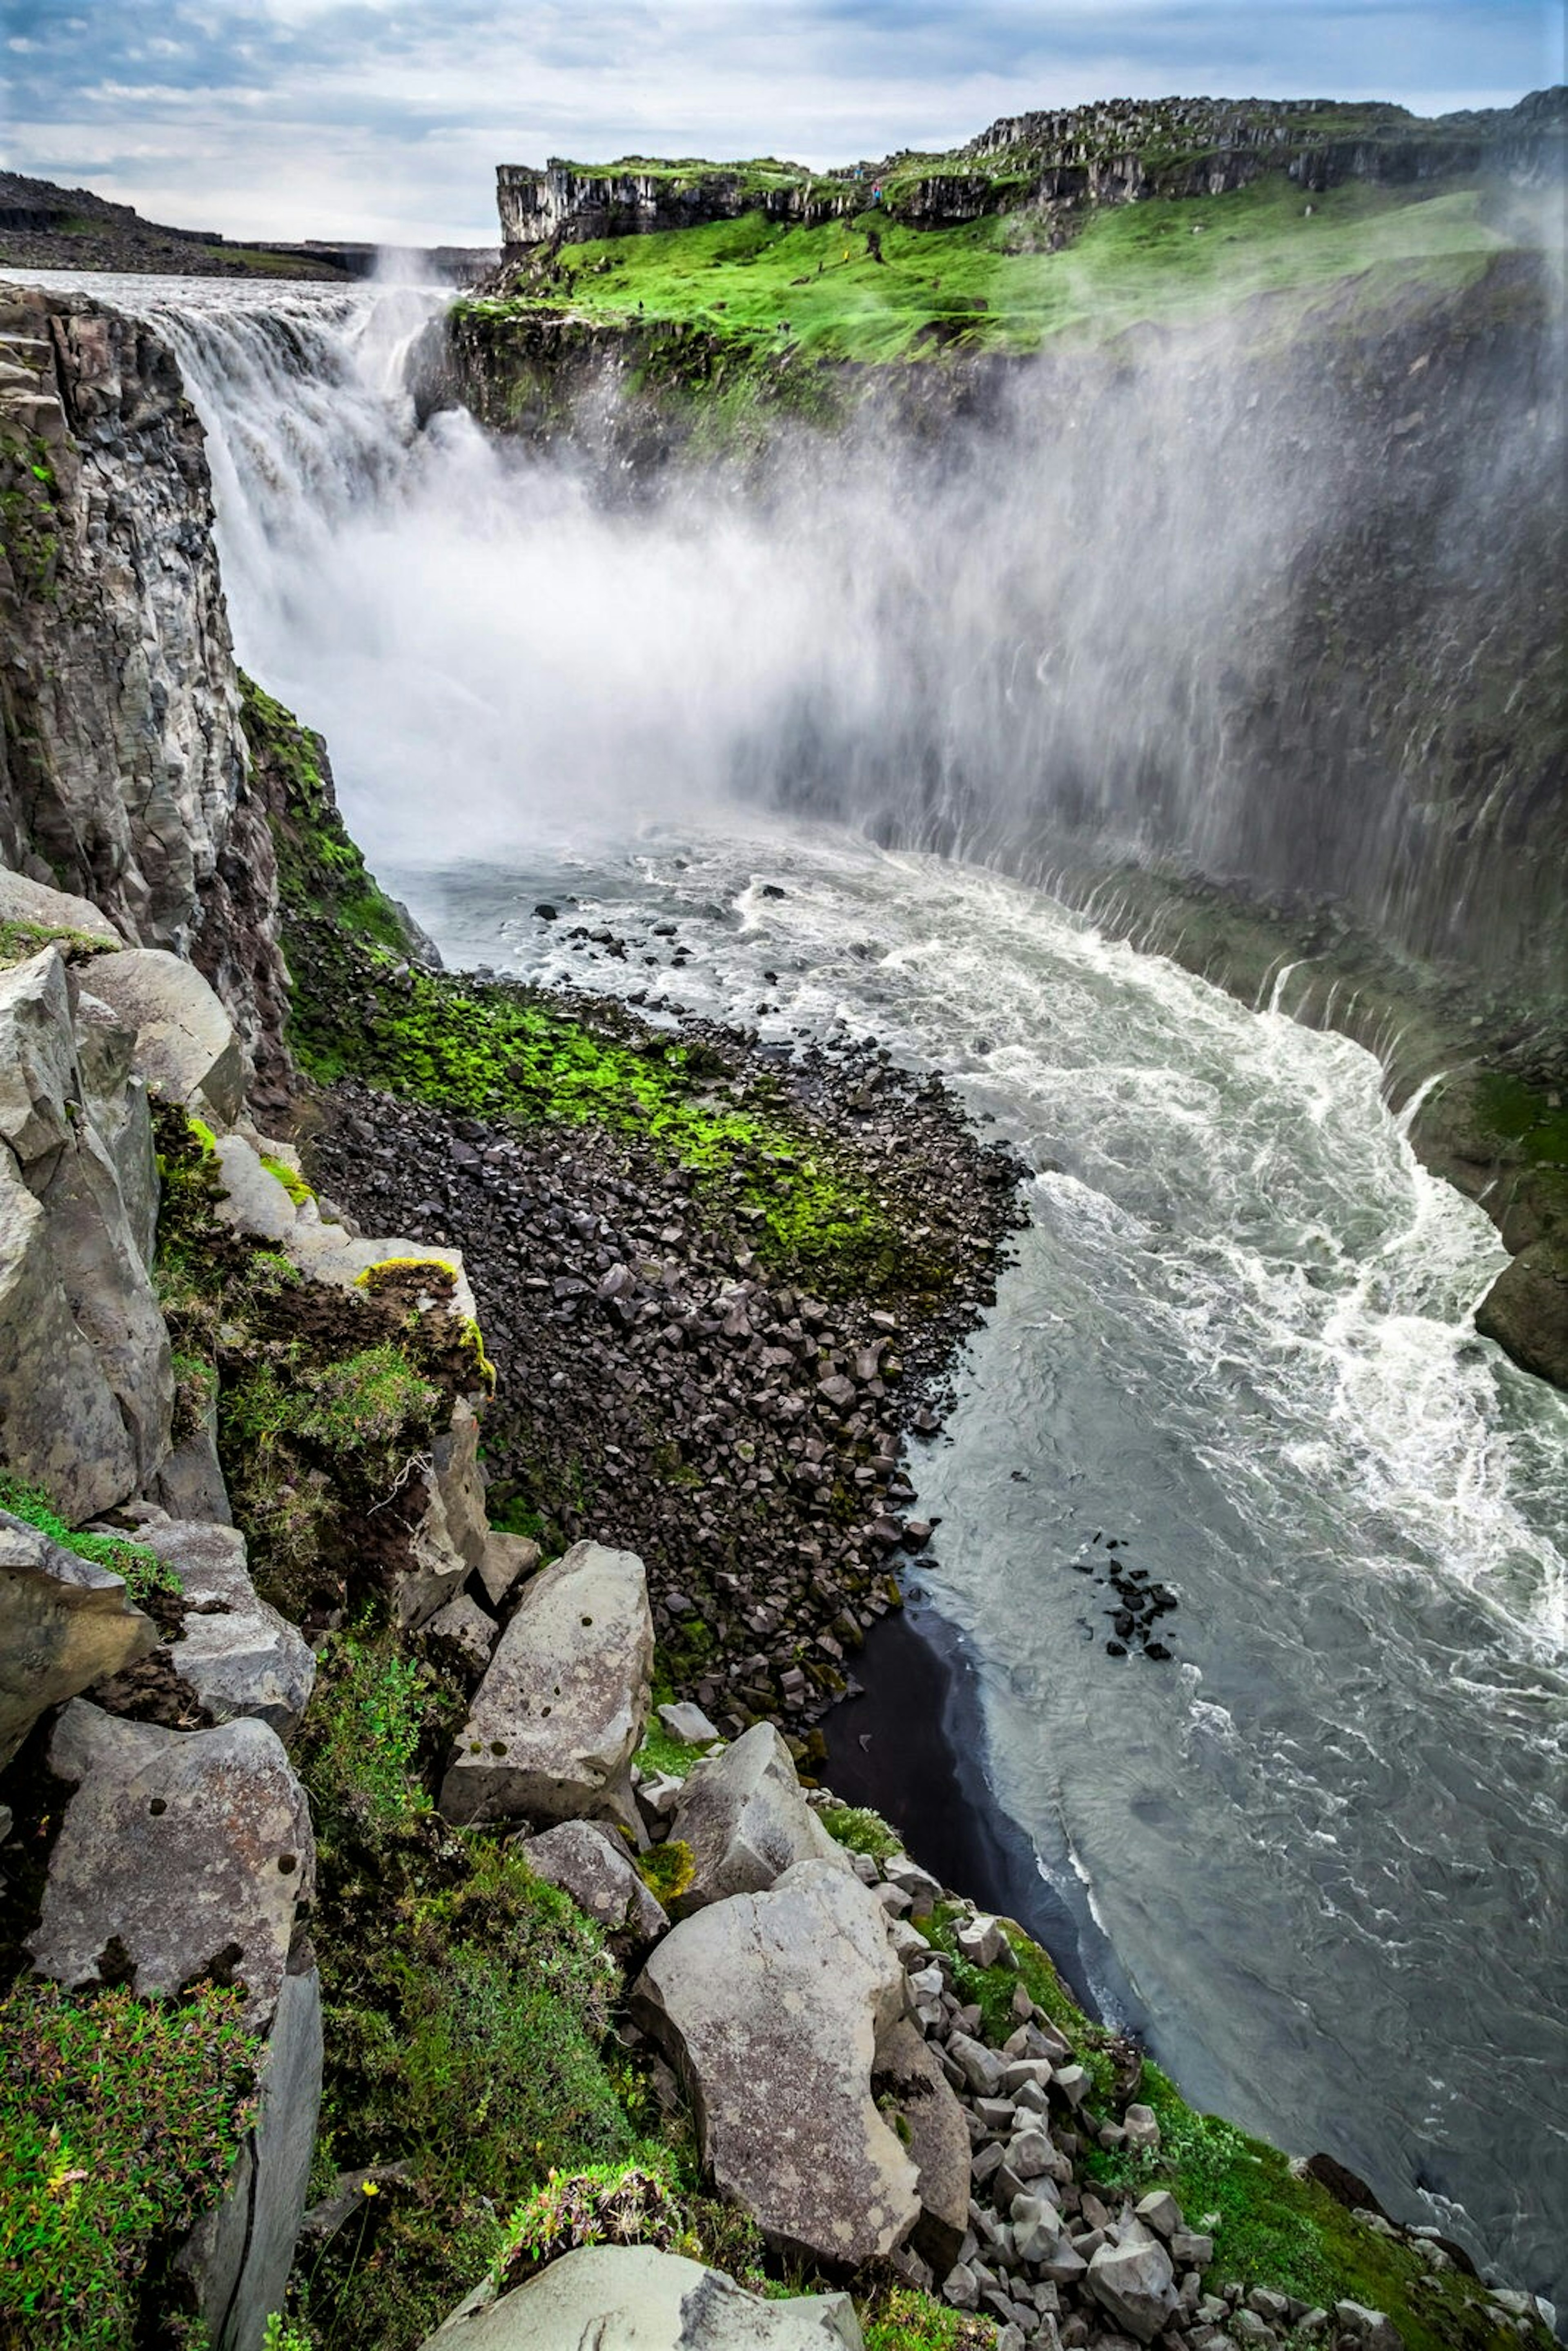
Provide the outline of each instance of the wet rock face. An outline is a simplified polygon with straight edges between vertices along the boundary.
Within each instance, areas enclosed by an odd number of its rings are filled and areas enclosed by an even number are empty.
[[[643,1563],[634,1554],[583,1541],[533,1579],[501,1637],[454,1751],[441,1791],[440,1809],[449,1821],[464,1825],[524,1817],[549,1821],[595,1815],[632,1819],[629,1769],[647,1719],[653,1660],[653,1629]]]
[[[0,619],[8,649],[0,724],[0,858],[22,873],[91,900],[130,942],[193,956],[233,1010],[246,1044],[265,1069],[281,1070],[286,985],[276,935],[276,867],[270,834],[252,790],[238,717],[237,682],[211,528],[211,496],[204,438],[170,350],[144,327],[75,296],[0,286],[0,468],[5,489],[24,501],[0,570]],[[47,483],[32,470],[40,443],[47,453]]]
[[[877,2036],[898,2020],[904,2001],[903,1970],[888,1945],[884,1909],[853,1875],[821,1861],[807,1861],[788,1871],[768,1892],[723,1900],[679,1924],[657,1949],[633,1990],[633,2008],[679,2065],[694,2096],[704,2162],[720,2193],[750,2211],[773,2243],[843,2269],[889,2253],[906,2238],[921,2214],[915,2167],[873,2102],[871,2085]]]

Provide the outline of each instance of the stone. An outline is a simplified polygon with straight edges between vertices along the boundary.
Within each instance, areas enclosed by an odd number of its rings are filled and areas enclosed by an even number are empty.
[[[428,2339],[422,2351],[585,2351],[595,2346],[606,2351],[862,2351],[863,2339],[848,2294],[836,2294],[763,2301],[727,2276],[680,2255],[644,2246],[590,2246],[565,2254],[520,2288],[492,2300],[482,2287]]]
[[[451,1760],[441,1790],[440,1810],[452,1823],[465,1825],[526,1816],[549,1821],[598,1814],[634,1821],[629,1771],[647,1715],[654,1642],[643,1562],[632,1553],[581,1541],[532,1580],[497,1646]]]
[[[194,966],[165,949],[146,947],[121,950],[97,957],[91,967],[91,989],[136,1036],[135,1066],[151,1086],[167,1099],[212,1116],[225,1128],[239,1116],[246,1074],[244,1048],[222,1001]]]
[[[1214,2240],[1211,2235],[1186,2231],[1177,2231],[1171,2239],[1172,2260],[1178,2269],[1207,2270],[1214,2258]]]
[[[685,1744],[695,1746],[710,1745],[720,1738],[717,1729],[700,1707],[689,1700],[663,1704],[657,1709],[658,1719],[670,1735]]]
[[[1141,2152],[1157,2152],[1162,2142],[1157,2118],[1145,2104],[1128,2105],[1123,2118],[1129,2147]],[[1066,2072],[1062,2071],[1056,2076],[1059,2085],[1066,2086]]]
[[[956,2264],[967,2229],[970,2176],[970,2147],[962,2108],[920,2032],[905,2019],[899,2019],[883,2033],[876,2045],[872,2087],[880,2110],[894,2119],[894,2126],[915,2168],[921,2213],[909,2241],[939,2275]]]
[[[0,1134],[23,1165],[72,1141],[75,1124],[69,1113],[80,1098],[67,968],[57,948],[51,946],[17,966],[0,969]]]
[[[152,1488],[152,1499],[170,1518],[225,1526],[233,1524],[233,1515],[216,1444],[217,1396],[213,1393],[199,1426],[161,1462]]]
[[[1009,2216],[1014,2231],[1014,2245],[1020,2261],[1032,2267],[1050,2260],[1062,2236],[1061,2214],[1047,2199],[1025,2194],[1012,2199]]]
[[[690,1845],[694,1862],[693,1882],[682,1903],[689,1909],[733,1896],[763,1891],[797,1863],[814,1859],[852,1876],[849,1855],[831,1837],[807,1802],[784,1740],[773,1724],[760,1721],[727,1748],[698,1763],[685,1781],[672,1827],[672,1836]]]
[[[246,2022],[258,2030],[271,2020],[282,1990],[298,1908],[314,1895],[315,1853],[308,1801],[275,1731],[249,1717],[207,1730],[182,1733],[114,1718],[78,1697],[64,1710],[50,1742],[50,1768],[76,1784],[51,1857],[40,1918],[28,1944],[36,1970],[72,1988],[100,1980],[100,1963],[116,1945],[134,1970],[134,1988],[142,1994],[170,1995],[215,1966],[244,1984]]]
[[[1162,2329],[1176,2304],[1172,2267],[1167,2251],[1152,2233],[1135,2221],[1130,2224],[1120,2242],[1104,2241],[1092,2253],[1085,2283],[1091,2297],[1140,2343],[1149,2343]]]
[[[969,2088],[976,2095],[993,2096],[998,2092],[1003,2070],[1003,2061],[998,2053],[967,2033],[956,2032],[950,2035],[946,2045],[949,2057],[957,2066]]]
[[[1334,2304],[1333,2317],[1342,2333],[1350,2335],[1363,2351],[1404,2351],[1404,2338],[1389,2318],[1382,2312],[1349,2300],[1341,2300]]]
[[[471,1663],[482,1667],[488,1663],[498,1633],[496,1625],[466,1593],[461,1593],[430,1617],[425,1630],[437,1637],[454,1642]]]
[[[499,1606],[517,1582],[528,1579],[538,1568],[542,1554],[540,1545],[531,1538],[504,1532],[489,1531],[476,1572],[479,1582],[492,1605]]]
[[[217,1136],[215,1145],[220,1165],[223,1191],[217,1212],[221,1219],[241,1234],[277,1245],[292,1238],[299,1217],[297,1206],[282,1181],[263,1164],[259,1154],[250,1143],[235,1133]]]
[[[904,1971],[888,1946],[880,1907],[850,1872],[822,1859],[795,1863],[767,1891],[736,1894],[681,1921],[654,1950],[632,1991],[632,2013],[656,2035],[684,2075],[692,2097],[703,2160],[720,2195],[746,2209],[779,2250],[846,2269],[888,2254],[909,2236],[921,2214],[917,2170],[871,2095],[876,2045],[903,2013]]]
[[[959,1956],[974,1966],[984,1969],[999,1963],[1006,1938],[995,1917],[977,1915],[958,1927],[955,1938]]]
[[[569,1894],[581,1909],[610,1934],[628,1930],[638,1942],[652,1942],[667,1930],[669,1919],[634,1865],[626,1844],[616,1833],[593,1821],[567,1821],[519,1844],[519,1852],[537,1875]]]
[[[1183,2228],[1183,2216],[1179,2205],[1168,2190],[1156,2189],[1143,2198],[1135,2208],[1135,2217],[1166,2241],[1173,2241]]]
[[[131,1603],[122,1579],[70,1552],[12,1514],[0,1511],[0,1768],[10,1761],[33,1724],[46,1710],[151,1653],[158,1642],[152,1620]]]
[[[293,1736],[304,1716],[316,1677],[316,1658],[300,1632],[258,1595],[247,1571],[246,1538],[231,1525],[147,1519],[136,1538],[176,1573],[187,1604],[181,1638],[168,1648],[172,1663],[217,1723],[250,1717],[267,1723],[286,1741]]]
[[[282,2307],[305,2209],[321,2094],[323,2049],[320,1980],[315,1966],[284,1979],[260,2075],[257,2116],[230,2175],[222,2202],[198,2223],[180,2260],[192,2280],[214,2351],[262,2351],[267,2316]]]

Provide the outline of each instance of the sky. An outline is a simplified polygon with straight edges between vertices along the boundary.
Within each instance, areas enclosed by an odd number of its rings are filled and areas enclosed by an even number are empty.
[[[147,218],[235,235],[361,237],[388,242],[495,243],[494,165],[639,152],[737,158],[770,152],[818,166],[962,142],[1000,114],[1114,96],[1295,96],[1389,99],[1424,113],[1502,104],[1563,77],[1563,0],[1,0],[0,162],[133,204]]]

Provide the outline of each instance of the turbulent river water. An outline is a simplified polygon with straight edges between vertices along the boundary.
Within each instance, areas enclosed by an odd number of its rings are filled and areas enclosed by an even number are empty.
[[[1560,2295],[1568,2281],[1568,1404],[1475,1336],[1470,1311],[1504,1258],[1485,1215],[1418,1166],[1366,1052],[1289,1019],[1289,975],[1252,1010],[1016,881],[727,803],[725,747],[788,695],[820,583],[779,560],[764,517],[729,502],[609,507],[570,463],[497,451],[460,415],[416,434],[398,371],[432,296],[141,284],[106,289],[168,328],[209,432],[225,576],[241,659],[329,739],[350,828],[455,959],[579,979],[747,1019],[770,1038],[848,1027],[948,1072],[1034,1169],[1019,1258],[963,1367],[959,1409],[915,1465],[922,1510],[944,1521],[922,1581],[969,1652],[982,1698],[989,1784],[1071,1909],[1092,1910],[1186,2093],[1298,2149],[1331,2148],[1408,2217],[1440,2222],[1510,2278]],[[1110,1534],[1180,1595],[1168,1665],[1106,1654],[1105,1593],[1076,1570]],[[629,960],[597,958],[531,914],[542,896],[631,942]],[[673,970],[653,925],[674,920],[690,960]]]

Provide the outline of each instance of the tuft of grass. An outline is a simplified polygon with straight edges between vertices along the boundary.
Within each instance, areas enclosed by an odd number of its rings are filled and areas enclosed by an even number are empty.
[[[848,1849],[883,1862],[904,1850],[903,1839],[882,1816],[871,1808],[837,1804],[823,1808],[818,1816],[831,1836]]]
[[[140,1605],[156,1593],[178,1598],[183,1587],[175,1570],[146,1548],[118,1537],[74,1531],[62,1520],[49,1497],[42,1489],[25,1484],[9,1472],[0,1471],[0,1508],[38,1530],[57,1545],[123,1579],[130,1596]]]
[[[316,1198],[315,1191],[296,1168],[287,1162],[273,1155],[261,1152],[259,1155],[262,1166],[281,1184],[295,1206],[298,1207]]]
[[[431,1797],[415,1771],[421,1750],[438,1711],[438,1695],[428,1670],[397,1650],[390,1634],[376,1635],[358,1632],[334,1635],[322,1650],[319,1668],[331,1698],[313,1710],[308,1782],[312,1796],[333,1814],[373,1834],[431,1810]]]
[[[869,2300],[859,2307],[865,2351],[991,2351],[997,2338],[996,2324],[989,2319],[966,2314],[911,2287],[896,2285]]]
[[[239,1991],[204,1987],[179,2003],[141,2002],[123,1988],[75,1999],[49,1981],[19,1982],[0,2001],[0,2043],[6,2053],[0,2083],[0,2317],[21,2330],[5,2337],[41,2351],[116,2351],[140,2338],[143,2277],[155,2252],[215,2200],[251,2121],[260,2043],[243,2029]]]
[[[655,1716],[650,1722],[633,1761],[643,1772],[657,1772],[666,1777],[684,1780],[712,1748],[695,1747],[676,1738],[664,1728]]]

